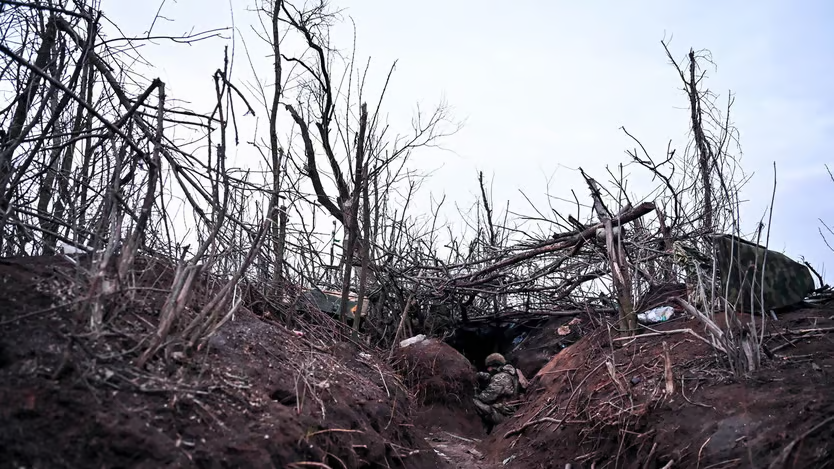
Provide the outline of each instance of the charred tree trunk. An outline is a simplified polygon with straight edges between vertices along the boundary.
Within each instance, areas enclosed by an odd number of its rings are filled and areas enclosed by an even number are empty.
[[[361,247],[361,268],[359,277],[358,300],[357,310],[354,314],[354,332],[359,333],[362,318],[362,314],[366,309],[365,300],[368,277],[370,250],[370,209],[368,184],[364,182],[362,190],[362,219],[363,231]],[[368,166],[366,162],[363,174],[367,175]]]
[[[689,55],[690,62],[689,79],[687,90],[690,99],[691,122],[694,138],[698,152],[698,164],[704,193],[703,225],[704,233],[711,233],[714,228],[714,219],[713,194],[711,177],[713,156],[712,148],[703,130],[701,102],[696,77],[696,70],[697,64],[694,50],[690,50]]]
[[[272,30],[272,44],[274,58],[273,73],[274,85],[275,87],[269,115],[269,132],[272,170],[272,199],[271,204],[274,208],[279,206],[280,194],[280,180],[283,157],[283,150],[278,143],[278,114],[282,92],[281,84],[282,80],[282,60],[280,52],[280,34],[279,27],[280,21],[279,17],[283,4],[283,0],[274,0],[271,20]],[[275,213],[277,219],[273,219],[273,236],[272,245],[274,253],[274,268],[273,281],[274,293],[280,295],[280,291],[283,277],[284,248],[287,216],[285,207],[281,206]]]
[[[275,256],[274,276],[273,281],[274,289],[273,293],[279,295],[283,286],[283,269],[286,238],[287,223],[288,219],[286,208],[283,204],[278,208],[278,223],[276,227],[276,237],[274,246]]]
[[[367,120],[367,105],[363,103],[360,110],[360,124],[356,146],[356,166],[353,192],[350,198],[344,202],[345,231],[347,236],[346,250],[344,256],[344,275],[342,287],[340,306],[340,319],[345,323],[346,317],[353,263],[357,240],[359,234],[357,226],[361,189],[365,184],[364,180],[365,176],[364,172]],[[358,322],[357,318],[359,307],[357,307],[357,311],[354,316],[354,321]],[[361,303],[362,299],[360,296],[357,300]]]

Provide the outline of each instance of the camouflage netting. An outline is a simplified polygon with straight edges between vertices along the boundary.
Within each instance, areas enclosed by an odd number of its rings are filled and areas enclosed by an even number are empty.
[[[315,288],[304,292],[301,296],[299,306],[310,305],[314,306],[323,312],[334,316],[338,316],[341,302],[341,292],[333,292],[325,291]],[[359,301],[355,295],[350,295],[348,299],[346,317],[352,320]],[[368,300],[362,301],[361,315],[363,318],[367,315],[368,309]]]
[[[800,302],[815,289],[814,280],[808,268],[784,255],[731,235],[714,235],[716,257],[721,281],[720,294],[727,293],[726,297],[731,304],[735,304],[738,311],[755,312],[772,309],[790,305]],[[764,261],[764,278],[762,282],[762,265]],[[763,295],[761,288],[762,283],[764,287]]]

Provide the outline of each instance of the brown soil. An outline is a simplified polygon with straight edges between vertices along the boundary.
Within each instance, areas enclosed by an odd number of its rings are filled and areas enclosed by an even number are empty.
[[[477,447],[485,436],[485,428],[474,407],[473,398],[477,386],[476,369],[459,351],[444,343],[431,338],[396,350],[394,365],[415,397],[414,424],[428,432],[427,440],[439,457],[451,467],[463,469],[493,467]]]
[[[337,325],[324,316],[288,318],[251,290],[244,307],[197,352],[173,346],[141,369],[134,365],[158,319],[158,312],[174,274],[171,270],[143,260],[131,280],[131,288],[106,299],[105,333],[95,338],[88,333],[84,301],[88,277],[68,262],[49,257],[0,261],[0,468],[155,467],[508,468],[572,467],[627,468],[834,467],[834,377],[834,310],[808,309],[784,315],[770,325],[766,344],[773,354],[752,376],[737,378],[726,370],[726,359],[691,334],[677,333],[618,341],[585,317],[564,336],[556,331],[567,320],[553,321],[525,340],[516,352],[541,347],[549,356],[573,342],[545,364],[519,364],[527,372],[539,369],[517,414],[486,435],[470,401],[476,382],[473,364],[449,346],[433,339],[396,351],[392,367],[383,359],[387,354],[355,343],[336,331]],[[203,278],[189,307],[197,311],[216,289],[217,279]],[[680,317],[653,328],[662,331],[690,328],[706,338],[700,323]],[[668,346],[675,390],[667,395],[662,343]],[[304,332],[300,336],[284,323]]]
[[[80,292],[76,268],[50,257],[0,261],[0,422],[0,467],[54,468],[67,467],[438,467],[444,463],[425,441],[425,435],[412,426],[408,393],[391,369],[374,354],[345,341],[329,346],[298,335],[279,324],[267,322],[243,308],[202,349],[191,357],[173,352],[169,361],[154,360],[143,370],[131,365],[144,345],[140,341],[155,322],[162,296],[144,295],[139,301],[136,294],[166,287],[164,280],[157,285],[137,283],[146,290],[133,289],[133,301],[122,296],[109,303],[107,333],[95,340],[87,334],[74,303]]]
[[[477,388],[476,369],[464,356],[447,344],[433,339],[427,339],[396,351],[393,364],[403,377],[406,385],[415,395],[417,406],[414,414],[415,424],[434,432],[446,431],[470,438],[478,438],[485,435],[483,425],[476,412],[472,398]]]
[[[826,308],[791,313],[770,324],[767,345],[771,350],[798,338],[794,344],[778,350],[762,369],[745,378],[734,378],[726,369],[725,359],[692,335],[679,333],[614,342],[606,330],[598,330],[556,356],[535,378],[520,413],[501,425],[482,445],[491,461],[507,461],[506,467],[529,468],[562,467],[631,468],[690,467],[711,468],[752,467],[785,467],[798,468],[831,467],[834,456],[834,393],[830,392],[834,377],[834,342],[830,333],[834,311]],[[695,320],[678,319],[653,328],[662,331],[690,328],[706,338],[703,327]],[[667,396],[662,343],[667,342],[672,366],[674,392]],[[824,329],[801,334],[799,329]],[[613,355],[613,368],[605,363]]]

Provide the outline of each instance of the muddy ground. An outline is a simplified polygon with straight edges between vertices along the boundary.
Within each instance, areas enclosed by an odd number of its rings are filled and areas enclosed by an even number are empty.
[[[287,318],[263,305],[241,308],[202,349],[188,354],[174,348],[140,368],[134,364],[152,330],[172,274],[148,264],[132,278],[131,295],[117,294],[109,301],[104,332],[95,338],[89,334],[84,285],[88,278],[71,264],[51,258],[0,259],[0,468],[150,467],[513,468],[629,468],[834,467],[834,341],[834,309],[828,307],[787,313],[769,324],[766,343],[773,356],[765,358],[759,371],[742,378],[728,372],[724,356],[683,329],[705,336],[703,325],[682,316],[652,329],[662,333],[618,341],[588,318],[575,323],[566,335],[566,318],[544,325],[516,348],[516,357],[523,362],[525,346],[530,363],[521,365],[534,377],[517,414],[486,435],[471,405],[476,365],[445,344],[431,340],[389,354],[352,341],[325,318]],[[197,311],[213,289],[207,279],[190,306]],[[664,342],[671,366],[667,372]]]

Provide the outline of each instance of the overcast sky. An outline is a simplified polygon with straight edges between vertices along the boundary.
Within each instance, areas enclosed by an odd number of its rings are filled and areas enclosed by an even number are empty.
[[[688,2],[650,1],[631,2],[597,1],[441,1],[351,0],[333,4],[344,9],[347,24],[335,30],[334,45],[349,51],[353,32],[349,17],[356,23],[358,57],[371,58],[376,87],[394,59],[399,61],[385,104],[391,124],[406,132],[417,103],[426,108],[444,99],[464,126],[461,131],[443,142],[444,150],[427,150],[416,155],[418,166],[436,172],[421,190],[424,209],[430,193],[467,206],[476,198],[478,170],[493,180],[493,201],[516,212],[532,213],[519,189],[544,208],[550,195],[572,199],[571,188],[584,198],[588,192],[575,168],[580,167],[605,182],[605,167],[628,161],[624,151],[634,145],[618,128],[624,126],[656,156],[662,158],[669,140],[683,152],[688,128],[686,101],[674,69],[669,65],[659,41],[666,38],[675,57],[682,60],[690,48],[711,50],[717,69],[709,69],[709,87],[725,99],[730,89],[737,97],[732,118],[740,132],[743,168],[754,177],[743,191],[743,216],[748,231],[765,212],[771,197],[774,161],[778,179],[770,247],[795,257],[803,255],[818,268],[834,265],[834,256],[818,234],[819,218],[834,224],[834,185],[825,170],[834,149],[834,92],[829,85],[834,68],[834,3],[826,1]],[[155,66],[149,73],[166,81],[169,96],[187,100],[195,110],[209,110],[214,92],[210,76],[220,63],[225,40],[217,39],[191,46],[163,42],[142,52]],[[258,50],[250,28],[250,0],[166,0],[153,32],[174,34],[235,25],[236,78],[245,80],[250,68],[243,58],[242,39],[253,50]],[[161,1],[102,0],[102,10],[129,35],[142,35],[150,26]]]

